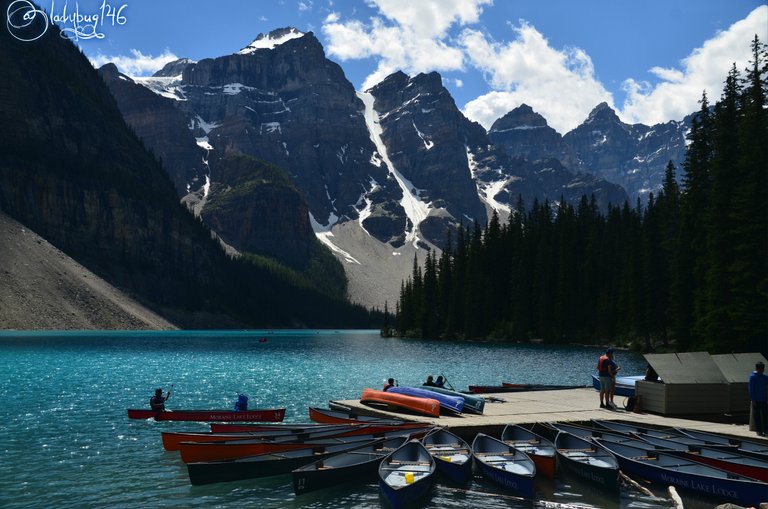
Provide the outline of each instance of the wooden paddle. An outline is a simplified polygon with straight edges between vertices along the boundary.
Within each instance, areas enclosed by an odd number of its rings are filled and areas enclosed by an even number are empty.
[[[443,376],[444,384],[448,386],[449,389],[455,391],[454,387],[452,385],[448,380],[446,376],[441,371],[441,376]]]

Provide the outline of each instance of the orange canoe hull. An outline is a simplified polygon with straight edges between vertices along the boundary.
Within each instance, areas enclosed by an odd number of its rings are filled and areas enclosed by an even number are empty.
[[[422,398],[372,389],[365,388],[360,399],[362,403],[376,403],[389,405],[421,414],[433,417],[439,417],[440,411],[440,405],[437,400],[429,398]]]

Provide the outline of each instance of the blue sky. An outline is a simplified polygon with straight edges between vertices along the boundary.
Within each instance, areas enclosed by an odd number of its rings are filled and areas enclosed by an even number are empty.
[[[113,60],[129,75],[149,74],[172,58],[187,57],[197,60],[233,53],[250,43],[258,34],[287,26],[314,32],[324,46],[328,57],[342,66],[348,78],[358,90],[369,87],[398,69],[411,75],[437,70],[464,114],[488,127],[497,118],[525,101],[544,116],[562,134],[579,124],[599,102],[608,101],[626,122],[652,123],[679,119],[698,108],[697,102],[705,88],[712,100],[719,97],[725,76],[733,62],[743,70],[750,56],[749,45],[755,33],[768,42],[768,2],[755,0],[286,0],[222,0],[215,2],[196,0],[108,0],[110,6],[124,7],[125,24],[113,27],[102,25],[103,39],[79,40],[80,46],[96,65]],[[104,0],[78,0],[80,12],[97,11]],[[65,3],[61,0],[40,0],[46,11],[61,12]]]

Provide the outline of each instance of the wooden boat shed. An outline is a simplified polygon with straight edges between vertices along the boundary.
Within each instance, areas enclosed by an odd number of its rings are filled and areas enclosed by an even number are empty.
[[[760,353],[725,354],[713,356],[706,352],[687,352],[689,353],[645,354],[645,359],[661,377],[663,383],[643,381],[636,382],[636,390],[643,411],[672,416],[728,414],[746,414],[750,411],[747,386],[748,378],[759,360],[766,361]]]
[[[713,355],[712,358],[725,377],[729,385],[730,390],[729,399],[729,413],[744,413],[749,412],[750,406],[750,401],[748,391],[748,381],[751,373],[754,371],[756,363],[761,361],[765,364],[768,364],[763,356],[759,353],[738,353],[736,354],[727,354]]]

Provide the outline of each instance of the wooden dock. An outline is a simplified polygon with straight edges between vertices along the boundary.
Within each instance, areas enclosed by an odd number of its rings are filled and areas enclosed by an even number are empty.
[[[442,415],[438,418],[389,411],[380,407],[365,405],[358,400],[331,401],[332,405],[348,407],[361,415],[367,415],[429,423],[448,428],[453,432],[465,438],[470,438],[480,432],[498,437],[506,424],[530,424],[538,422],[586,422],[592,419],[619,420],[651,427],[683,427],[746,438],[757,441],[761,440],[754,432],[750,432],[747,424],[730,424],[678,418],[673,418],[647,413],[638,413],[621,410],[614,411],[599,408],[599,393],[592,388],[574,388],[576,389],[501,393],[482,395],[488,398],[502,401],[486,401],[484,415],[460,414],[454,416]],[[615,403],[621,408],[625,398],[616,396]]]

